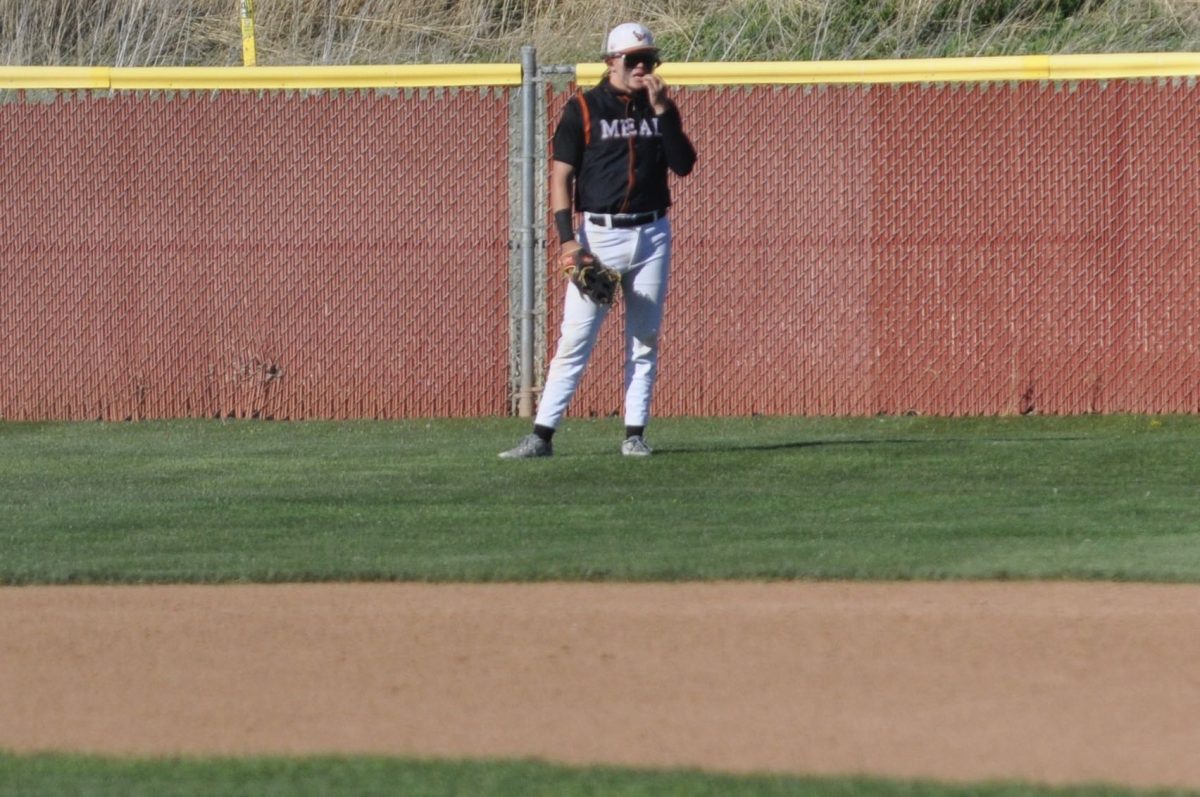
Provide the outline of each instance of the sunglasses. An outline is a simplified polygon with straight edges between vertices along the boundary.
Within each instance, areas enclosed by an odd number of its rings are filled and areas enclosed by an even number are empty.
[[[633,69],[642,64],[647,71],[651,71],[663,63],[656,52],[638,52],[625,54],[623,58],[624,65],[626,69]]]

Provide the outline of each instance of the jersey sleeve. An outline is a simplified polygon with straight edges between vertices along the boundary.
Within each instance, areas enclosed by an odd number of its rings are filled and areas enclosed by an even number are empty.
[[[683,131],[681,117],[677,108],[673,104],[667,112],[659,117],[661,126],[663,145],[669,168],[679,176],[687,176],[692,171],[697,159],[697,154],[691,141]]]
[[[578,169],[582,163],[584,147],[584,132],[582,126],[582,115],[579,108],[579,97],[573,97],[565,106],[554,134],[552,144],[552,154],[554,160],[569,164]]]

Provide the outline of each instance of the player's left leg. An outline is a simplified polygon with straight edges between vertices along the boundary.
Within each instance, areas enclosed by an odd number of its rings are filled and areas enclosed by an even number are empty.
[[[622,447],[623,454],[645,455],[651,452],[644,440],[644,430],[649,420],[651,400],[657,376],[659,341],[669,278],[671,250],[671,226],[668,218],[642,228],[634,263],[624,277],[623,290],[626,313],[625,346],[625,410],[626,440]]]

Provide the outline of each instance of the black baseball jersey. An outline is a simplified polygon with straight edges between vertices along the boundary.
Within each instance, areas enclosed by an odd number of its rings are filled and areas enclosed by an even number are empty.
[[[564,110],[553,138],[553,159],[575,167],[575,210],[596,213],[641,213],[666,209],[671,203],[667,170],[684,177],[692,170],[697,157],[694,147],[683,131],[679,110],[673,105],[661,116],[656,115],[644,90],[631,93],[617,91],[606,78],[594,88],[570,100]],[[580,106],[581,97],[587,107]]]

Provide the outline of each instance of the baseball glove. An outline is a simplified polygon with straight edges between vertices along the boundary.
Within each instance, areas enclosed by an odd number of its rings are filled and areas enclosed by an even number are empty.
[[[620,273],[607,267],[593,254],[585,249],[577,249],[573,253],[563,255],[562,261],[564,272],[585,297],[600,305],[611,305],[615,299],[617,289],[621,281]]]

